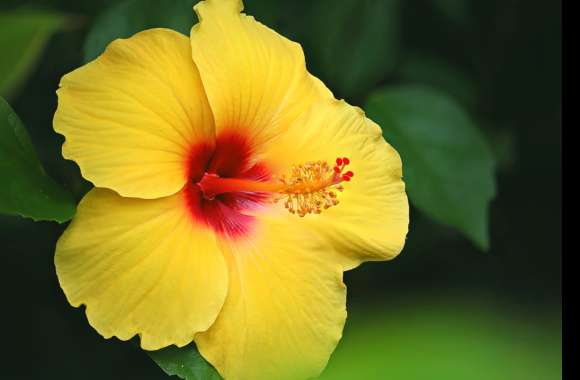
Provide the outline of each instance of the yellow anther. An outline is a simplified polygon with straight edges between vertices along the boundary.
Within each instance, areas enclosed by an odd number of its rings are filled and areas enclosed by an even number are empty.
[[[320,214],[323,209],[327,209],[339,203],[336,192],[344,189],[341,182],[350,180],[354,176],[352,172],[343,173],[345,167],[350,161],[345,158],[339,158],[333,167],[324,161],[317,161],[309,162],[296,166],[292,167],[290,174],[279,177],[278,180],[282,182],[283,188],[278,192],[282,195],[274,200],[277,201],[284,200],[284,206],[290,212],[303,217],[308,214]]]

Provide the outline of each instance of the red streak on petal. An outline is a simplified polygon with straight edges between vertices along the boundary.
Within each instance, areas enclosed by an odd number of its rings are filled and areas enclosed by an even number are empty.
[[[196,183],[200,181],[207,169],[207,166],[212,157],[214,149],[214,145],[209,142],[203,142],[195,145],[189,150],[186,161],[186,169],[185,173],[187,180],[192,183]]]
[[[212,200],[208,200],[204,198],[199,187],[194,184],[188,184],[185,193],[186,204],[194,221],[203,225],[209,228],[219,235],[234,239],[246,236],[252,231],[255,222],[255,218],[242,213],[244,210],[243,205],[234,193],[221,194]]]
[[[215,150],[207,171],[209,173],[215,174],[225,178],[238,178],[242,173],[250,168],[253,148],[248,139],[236,131],[230,131],[226,130],[216,137],[216,145]]]

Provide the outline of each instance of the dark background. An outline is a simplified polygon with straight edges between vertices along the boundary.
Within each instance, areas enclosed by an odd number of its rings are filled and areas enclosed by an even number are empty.
[[[464,102],[498,155],[497,194],[490,207],[490,251],[483,253],[456,231],[434,222],[413,208],[409,236],[404,252],[393,262],[366,264],[344,276],[349,290],[349,318],[344,337],[329,367],[328,379],[341,372],[345,378],[440,379],[556,379],[561,377],[561,26],[561,5],[559,1],[492,0],[463,2],[468,12],[448,15],[430,1],[403,1],[399,23],[402,55],[393,59],[394,70],[379,85],[405,81],[397,69],[408,51],[440,56],[470,78],[476,95]],[[0,216],[0,248],[3,259],[0,272],[2,359],[1,378],[101,379],[106,378],[164,378],[163,372],[135,346],[115,340],[105,341],[87,324],[83,311],[70,307],[58,285],[53,264],[54,243],[65,226],[47,222],[37,223],[15,217]],[[83,42],[94,18],[113,1],[2,1],[0,11],[25,6],[63,11],[78,20],[51,38],[32,73],[10,101],[28,129],[47,172],[80,198],[89,185],[80,179],[76,166],[60,157],[61,138],[50,127],[56,106],[55,93],[60,77],[83,63]],[[333,87],[332,79],[312,52],[318,48],[301,39],[302,25],[317,1],[271,2],[246,0],[247,12],[303,44],[310,70],[328,83],[338,97],[345,97],[353,104],[363,104],[365,94],[342,94]],[[395,347],[401,347],[396,362],[368,372],[361,371],[381,362],[363,353],[370,349],[386,361]],[[333,28],[346,35],[359,22],[355,8],[348,19]],[[357,376],[345,377],[343,368],[357,368]],[[383,326],[374,337],[367,329]],[[337,0],[336,7],[348,5]]]

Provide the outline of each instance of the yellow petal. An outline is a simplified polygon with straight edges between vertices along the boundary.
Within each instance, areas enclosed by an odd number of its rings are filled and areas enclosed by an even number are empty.
[[[306,230],[295,228],[277,217],[261,216],[255,239],[242,243],[224,245],[230,276],[228,296],[221,312],[214,325],[206,332],[196,335],[195,340],[202,355],[228,380],[266,380],[304,379],[316,376],[322,371],[341,336],[346,316],[345,300],[346,290],[342,280],[342,266],[330,260],[325,255],[326,243]]]
[[[374,260],[387,260],[396,256],[403,248],[408,229],[409,217],[408,202],[402,177],[402,164],[398,153],[383,139],[380,127],[365,116],[361,109],[349,105],[343,101],[334,100],[317,104],[307,113],[297,120],[291,129],[271,144],[265,154],[265,159],[280,173],[288,172],[291,166],[309,161],[324,160],[333,165],[337,157],[347,157],[351,161],[347,169],[355,172],[352,181],[343,183],[345,190],[338,194],[339,204],[324,211],[318,215],[311,214],[295,221],[303,226],[325,237],[330,245],[341,255],[345,269],[351,269],[363,261]]]
[[[85,303],[89,323],[105,338],[116,336],[125,341],[137,334],[141,335],[141,345],[144,349],[155,350],[172,344],[183,346],[190,342],[196,332],[206,330],[214,321],[225,299],[227,288],[227,266],[212,233],[196,224],[186,210],[183,193],[155,200],[123,198],[108,190],[96,188],[90,191],[80,203],[74,219],[57,243],[55,261],[59,282],[69,301],[75,307]]]
[[[290,123],[316,100],[331,98],[332,94],[320,81],[309,74],[306,69],[304,55],[300,45],[285,38],[250,17],[240,13],[243,8],[242,0],[207,0],[199,3],[194,7],[201,21],[192,28],[190,37],[191,41],[193,58],[199,70],[215,119],[217,132],[226,129],[241,129],[257,147],[288,127]]]
[[[62,155],[77,162],[81,169],[83,176],[99,187],[109,188],[124,196],[144,198],[155,198],[174,194],[182,188],[187,179],[187,157],[193,145],[202,142],[212,144],[215,133],[212,115],[196,68],[191,58],[191,49],[188,38],[176,32],[166,29],[153,29],[138,33],[129,39],[113,41],[98,59],[62,77],[58,93],[58,107],[54,120],[54,129],[66,137]]]

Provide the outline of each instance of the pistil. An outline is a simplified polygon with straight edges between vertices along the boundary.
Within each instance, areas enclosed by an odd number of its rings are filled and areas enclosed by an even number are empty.
[[[232,178],[222,178],[215,174],[205,173],[202,179],[197,183],[206,199],[214,199],[217,195],[231,192],[264,193],[272,194],[274,202],[284,201],[284,206],[289,212],[303,216],[307,214],[319,214],[322,210],[338,204],[337,193],[344,190],[341,183],[350,181],[354,174],[351,170],[345,172],[345,168],[350,162],[348,158],[336,158],[336,163],[333,167],[324,161],[315,161],[293,166],[289,174],[276,177],[269,181],[257,181],[248,179]]]

